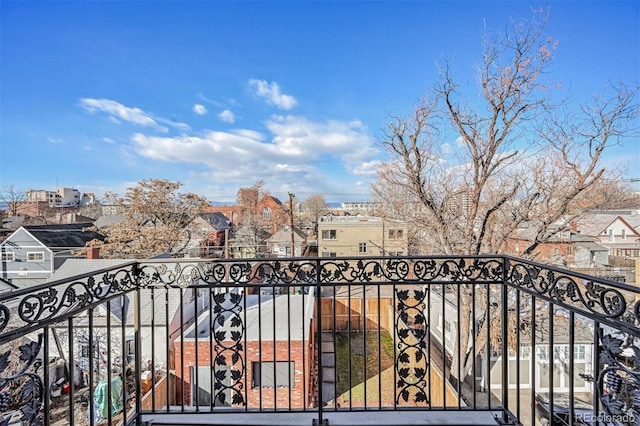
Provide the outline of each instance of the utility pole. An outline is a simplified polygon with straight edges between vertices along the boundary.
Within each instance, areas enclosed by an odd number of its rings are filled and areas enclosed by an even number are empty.
[[[290,192],[288,193],[289,199],[290,221],[291,246],[291,257],[295,257],[294,235],[294,230],[293,226],[294,222],[293,217],[293,197],[296,196],[292,193]]]

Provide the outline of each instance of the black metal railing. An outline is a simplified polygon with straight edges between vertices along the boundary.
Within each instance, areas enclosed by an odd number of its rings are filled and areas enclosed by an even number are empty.
[[[146,424],[280,424],[284,423],[321,424],[396,424],[400,411],[404,424],[439,424],[445,415],[450,423],[485,424],[591,423],[595,420],[622,425],[640,423],[640,288],[506,256],[393,257],[123,261],[120,265],[69,279],[0,294],[0,424],[50,425]]]

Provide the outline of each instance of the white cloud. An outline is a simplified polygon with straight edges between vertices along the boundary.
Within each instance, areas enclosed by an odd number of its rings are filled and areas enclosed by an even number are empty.
[[[168,129],[160,125],[149,115],[140,109],[136,108],[127,107],[115,101],[107,99],[100,99],[84,98],[80,100],[80,106],[88,112],[93,113],[97,111],[107,113],[112,118],[119,122],[119,119],[138,125],[148,127],[152,127],[164,132],[168,131]]]
[[[297,104],[296,98],[290,95],[282,94],[279,85],[274,82],[269,83],[265,80],[249,79],[249,85],[254,91],[256,95],[265,99],[268,103],[285,110],[289,110]]]
[[[235,121],[235,116],[233,112],[227,109],[226,109],[218,114],[218,118],[222,121],[228,123],[234,123]]]
[[[240,185],[246,185],[261,179],[268,183],[271,189],[288,186],[313,188],[325,181],[329,181],[345,170],[363,177],[373,177],[378,153],[373,146],[373,140],[359,121],[313,121],[304,117],[290,116],[273,116],[266,124],[270,134],[265,134],[249,129],[237,129],[229,132],[213,131],[203,135],[184,135],[173,137],[155,136],[138,133],[132,137],[132,147],[139,155],[156,160],[175,163],[203,165],[210,170],[208,176],[220,182],[241,182]],[[340,185],[348,185],[343,178]]]
[[[156,120],[162,123],[169,125],[169,126],[180,130],[184,132],[190,131],[191,127],[185,123],[177,122],[168,119],[162,118],[156,118]]]
[[[314,122],[304,117],[288,115],[290,116],[273,116],[267,121],[266,125],[273,135],[273,141],[277,146],[279,151],[284,154],[294,156],[298,155],[305,159],[318,159],[326,155],[338,158],[347,163],[356,163],[373,158],[377,155],[372,138],[368,135],[367,130],[359,121],[345,121],[331,120],[324,122]]]
[[[117,124],[122,124],[122,121],[145,127],[153,128],[166,134],[170,129],[158,123],[162,123],[182,131],[187,131],[191,128],[186,124],[159,117],[154,117],[140,109],[135,107],[128,107],[116,101],[107,99],[82,98],[80,101],[80,107],[90,113],[102,112],[108,114],[108,119]]]
[[[374,160],[370,161],[366,161],[352,168],[351,172],[356,175],[370,178],[374,178],[377,176],[377,172],[382,162],[381,160]]]
[[[201,116],[206,114],[207,112],[207,110],[205,106],[201,104],[195,104],[193,107],[193,111],[197,114]]]
[[[108,144],[115,144],[116,142],[112,139],[107,137],[103,137],[102,140],[104,142]]]
[[[59,144],[63,142],[63,140],[59,138],[48,137],[47,139],[48,141],[49,142],[53,144]]]

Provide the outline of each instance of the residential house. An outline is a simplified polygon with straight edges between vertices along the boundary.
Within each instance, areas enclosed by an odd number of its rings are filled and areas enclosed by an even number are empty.
[[[103,236],[96,232],[87,230],[93,223],[75,223],[73,224],[30,226],[22,226],[0,243],[1,262],[0,267],[0,277],[10,281],[20,287],[41,283],[49,279],[52,275],[67,259],[84,256],[83,250],[88,242],[95,239],[102,240]]]
[[[204,258],[219,257],[226,257],[228,235],[231,228],[231,222],[223,213],[215,211],[216,212],[204,213],[194,220],[193,226],[200,226],[200,229],[205,235],[203,239],[199,240],[199,256]]]
[[[408,227],[406,222],[367,216],[335,216],[329,215],[321,217],[318,226],[318,253],[321,257],[360,256],[399,256],[408,254]]]
[[[218,289],[212,293],[211,289],[175,288],[160,286],[140,289],[139,308],[140,314],[136,319],[133,293],[124,294],[94,308],[91,312],[85,311],[75,316],[73,330],[75,367],[87,378],[92,364],[96,375],[96,380],[105,376],[109,359],[109,352],[125,354],[126,359],[110,358],[111,364],[116,368],[121,368],[131,363],[135,353],[134,334],[138,331],[141,341],[141,359],[145,367],[165,377],[171,369],[171,356],[167,348],[182,335],[184,329],[193,325],[197,316],[209,310],[211,294],[216,294]],[[133,261],[125,259],[95,259],[70,259],[57,270],[48,282],[54,282],[94,273],[93,280],[100,285],[101,277],[100,270],[117,267],[124,268]],[[54,327],[57,331],[57,339],[62,343],[60,352],[68,359],[68,324],[62,324]],[[86,285],[88,278],[74,280],[73,285]],[[90,314],[93,333],[89,336],[89,316]],[[168,268],[175,268],[177,264],[168,263]],[[173,392],[169,392],[169,399],[173,399]],[[162,387],[163,398],[168,398]],[[91,341],[93,346],[93,352],[90,348]],[[93,355],[93,363],[89,361]]]
[[[574,230],[561,231],[546,241],[538,243],[533,253],[535,260],[558,266],[574,268],[584,268],[605,267],[609,262],[609,252],[608,248],[599,243],[598,239],[593,237],[576,232],[575,227]],[[519,229],[507,242],[506,252],[515,255],[521,255],[532,244],[535,237],[535,229],[524,227]]]
[[[614,256],[633,258],[640,258],[640,215],[632,213],[628,214],[623,214],[603,212],[593,212],[583,216],[577,226],[581,234],[593,237],[602,245],[606,247],[609,251],[609,255]]]
[[[519,350],[508,348],[509,375],[508,380],[508,388],[535,389],[539,392],[549,392],[552,374],[554,392],[567,392],[571,386],[569,382],[569,359],[571,352],[567,330],[569,326],[567,317],[559,314],[554,315],[553,327],[549,326],[549,318],[545,309],[538,309],[536,316],[536,338],[532,340],[529,328],[519,330]],[[431,291],[430,304],[425,307],[425,317],[429,320],[432,344],[452,358],[458,350],[460,325],[457,308],[458,304],[457,295],[444,286],[425,286],[425,291]],[[591,392],[593,384],[588,380],[597,358],[593,349],[593,327],[577,320],[574,326],[573,345],[574,391],[584,393]],[[489,346],[476,359],[474,372],[477,388],[502,389],[502,375],[502,348]],[[485,309],[478,308],[476,312],[476,330],[487,320]],[[531,314],[522,310],[520,314],[523,319]],[[553,346],[549,340],[550,330],[553,330]],[[474,379],[467,376],[466,381]],[[446,296],[443,304],[443,292]]]
[[[312,402],[309,397],[313,382],[312,374],[314,349],[313,317],[315,297],[304,294],[289,295],[267,294],[248,294],[233,292],[214,296],[214,307],[201,313],[195,324],[187,328],[174,343],[174,364],[177,378],[176,397],[190,405],[213,406],[232,406],[236,390],[247,395],[247,406],[291,409],[311,407]],[[213,396],[208,392],[212,389],[218,390]],[[247,382],[237,380],[242,377],[247,377]]]
[[[292,229],[288,227],[285,227],[272,235],[267,241],[267,248],[271,256],[278,257],[296,257],[305,256],[307,247],[306,242],[306,235],[295,227]],[[292,256],[291,249],[292,239],[293,237],[294,251]]]
[[[231,206],[213,206],[208,208],[206,212],[219,212],[223,214],[236,226],[240,224],[243,218],[249,215],[254,218],[263,229],[271,234],[275,233],[284,226],[290,223],[290,216],[288,210],[279,199],[269,194],[261,194],[256,188],[242,188],[238,190],[236,204]]]

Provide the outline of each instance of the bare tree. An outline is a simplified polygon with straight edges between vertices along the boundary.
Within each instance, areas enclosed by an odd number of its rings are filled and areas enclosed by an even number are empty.
[[[18,215],[20,203],[27,201],[27,195],[26,191],[17,188],[13,185],[4,185],[0,191],[0,200],[7,204],[8,212],[10,216],[14,216]]]
[[[234,238],[234,247],[241,251],[241,256],[251,256],[259,258],[267,257],[268,253],[266,241],[270,235],[264,228],[256,216],[247,214],[242,216],[241,220],[236,228]]]
[[[314,230],[317,230],[317,226],[318,218],[328,213],[329,211],[329,207],[326,202],[325,198],[323,194],[314,194],[304,199],[306,200],[302,203],[303,219],[303,223],[307,226],[312,224],[314,226]]]
[[[602,155],[610,146],[635,133],[632,123],[638,115],[637,88],[622,84],[612,85],[604,95],[577,109],[567,102],[553,102],[552,89],[560,87],[548,80],[547,75],[557,43],[553,38],[543,36],[547,15],[536,11],[531,21],[512,24],[502,37],[485,34],[482,62],[476,70],[480,96],[465,98],[462,86],[454,76],[448,62],[441,67],[439,79],[408,118],[394,117],[387,126],[382,143],[391,155],[390,161],[382,168],[372,189],[388,210],[398,210],[398,202],[406,202],[412,207],[402,209],[400,213],[426,236],[426,253],[458,254],[501,253],[518,227],[527,223],[535,236],[523,253],[531,257],[538,245],[563,230],[581,213],[592,207],[592,193],[611,172],[603,166]],[[460,333],[463,346],[471,341],[471,307],[462,303]],[[486,340],[485,324],[475,331],[476,353],[483,351]],[[474,357],[467,353],[462,361],[462,379],[470,372]],[[463,300],[472,293],[470,286],[462,286]],[[452,372],[458,371],[460,359],[455,359]]]
[[[95,244],[103,247],[103,254],[107,257],[147,257],[162,253],[177,254],[182,252],[193,236],[190,225],[208,203],[205,198],[192,193],[177,193],[182,184],[178,182],[171,182],[167,180],[150,179],[140,181],[137,186],[129,188],[124,198],[120,198],[115,194],[110,194],[109,199],[117,204],[122,204],[124,208],[124,220],[106,229],[106,241]]]

